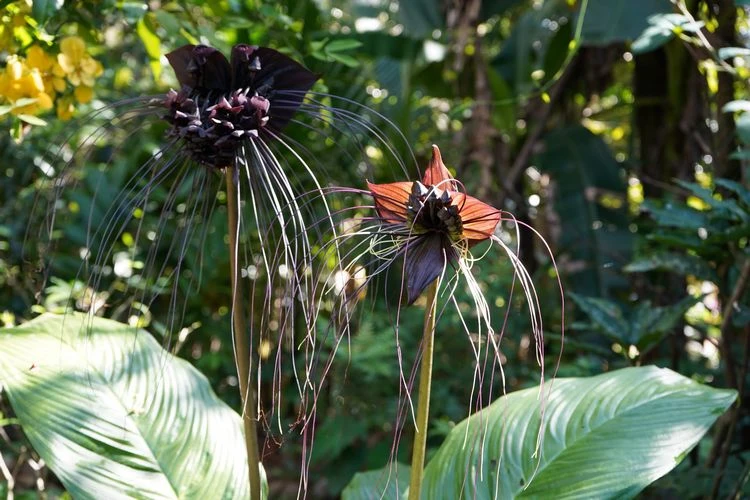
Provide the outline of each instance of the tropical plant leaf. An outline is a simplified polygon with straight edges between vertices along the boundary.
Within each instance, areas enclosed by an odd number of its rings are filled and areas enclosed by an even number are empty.
[[[408,488],[410,476],[410,468],[408,465],[398,464],[393,466],[387,466],[381,469],[356,474],[342,492],[342,500],[363,500],[396,499],[401,498]]]
[[[614,340],[625,343],[629,343],[630,327],[620,306],[614,302],[604,299],[589,297],[585,297],[571,292],[568,294],[595,324],[601,330]]]
[[[607,2],[589,1],[585,13],[582,35],[585,45],[606,45],[617,42],[630,41],[637,38],[649,27],[650,17],[672,12],[672,6],[668,0],[611,0]]]
[[[682,275],[690,275],[710,281],[718,282],[718,277],[716,271],[704,260],[694,255],[688,254],[680,254],[668,252],[661,252],[644,256],[632,262],[622,269],[626,272],[643,272],[655,270],[660,270],[672,272]]]
[[[186,362],[170,355],[146,332],[112,321],[80,314],[56,315],[47,314],[16,328],[4,329],[0,335],[0,378],[26,435],[36,450],[75,498],[248,498],[247,463],[240,417],[215,396],[204,376]]]
[[[560,217],[561,227],[559,245],[559,259],[566,259],[571,268],[569,275],[573,290],[584,295],[606,297],[611,289],[628,285],[616,271],[628,262],[632,247],[632,235],[628,229],[629,222],[625,208],[626,188],[620,166],[603,140],[580,125],[556,129],[545,138],[545,150],[533,160],[543,173],[548,173],[555,184],[555,208]]]
[[[438,499],[575,498],[631,498],[648,485],[674,468],[736,398],[736,391],[707,387],[667,369],[652,367],[638,367],[619,370],[593,377],[555,380],[544,403],[544,433],[541,448],[537,456],[536,438],[540,425],[540,394],[537,388],[520,391],[504,396],[484,410],[459,423],[450,433],[425,470],[423,498]]]

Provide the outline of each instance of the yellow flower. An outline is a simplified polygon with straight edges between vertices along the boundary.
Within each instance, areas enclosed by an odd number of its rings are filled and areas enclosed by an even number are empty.
[[[27,66],[25,61],[16,55],[11,55],[7,60],[5,71],[0,74],[0,97],[14,104],[21,99],[35,99],[35,101],[21,106],[15,107],[10,111],[14,114],[34,114],[52,108],[53,104],[52,97],[46,92],[45,85],[41,72],[36,68],[31,68]]]
[[[72,99],[69,97],[62,97],[57,100],[57,105],[56,109],[58,118],[61,120],[66,121],[70,119],[73,115],[75,108]]]
[[[35,45],[28,49],[26,56],[26,62],[30,67],[39,69],[42,73],[50,71],[55,61],[40,47]]]
[[[61,71],[66,75],[69,82],[76,87],[82,84],[87,86],[92,87],[96,78],[102,74],[103,70],[101,64],[86,53],[85,43],[80,37],[72,36],[62,40],[60,45],[61,53],[56,57]]]
[[[93,97],[93,88],[82,85],[75,88],[74,93],[75,98],[80,104],[85,104],[91,101]]]

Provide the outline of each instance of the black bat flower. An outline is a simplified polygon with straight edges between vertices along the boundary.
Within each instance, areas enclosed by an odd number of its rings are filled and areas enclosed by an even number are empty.
[[[286,126],[318,77],[290,58],[273,49],[240,44],[233,47],[229,62],[217,49],[202,45],[186,45],[166,55],[182,87],[179,91],[170,91],[163,102],[168,110],[165,118],[172,126],[170,136],[182,138],[190,155],[198,162],[211,167],[222,168],[231,165],[243,143],[259,136],[265,128],[277,134]]]

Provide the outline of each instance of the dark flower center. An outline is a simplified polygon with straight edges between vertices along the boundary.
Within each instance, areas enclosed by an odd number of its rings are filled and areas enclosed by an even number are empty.
[[[423,232],[436,232],[446,235],[453,241],[461,239],[463,226],[458,207],[451,204],[452,198],[449,192],[432,186],[428,187],[417,181],[413,183],[412,190],[407,203],[407,209],[408,219],[416,230]]]
[[[202,95],[186,86],[178,92],[171,90],[164,101],[168,111],[164,118],[171,126],[168,132],[169,137],[181,138],[188,154],[195,160],[210,167],[221,168],[232,165],[243,142],[253,137],[257,137],[260,129],[267,124],[270,101],[264,97],[256,94],[251,96],[241,90],[235,90],[227,96],[214,92]]]

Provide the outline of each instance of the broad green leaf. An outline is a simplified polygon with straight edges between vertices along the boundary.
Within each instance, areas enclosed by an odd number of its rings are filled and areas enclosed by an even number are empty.
[[[736,132],[737,136],[744,145],[750,145],[750,113],[743,113],[736,118]]]
[[[75,498],[242,498],[248,498],[247,463],[240,417],[215,396],[204,376],[185,361],[171,356],[146,332],[112,321],[79,314],[57,315],[47,314],[18,327],[0,331],[0,378],[23,429],[36,450]]]
[[[462,498],[481,499],[540,498],[570,499],[589,498],[632,498],[645,487],[674,468],[696,444],[714,422],[736,398],[736,391],[703,386],[670,370],[653,367],[639,367],[619,370],[593,377],[558,379],[545,387],[541,403],[539,389],[527,389],[504,396],[484,410],[459,423],[451,432],[426,468],[423,497],[433,500]],[[544,407],[543,441],[537,455],[536,439],[540,424],[540,407]]]
[[[648,212],[660,225],[684,229],[697,230],[701,228],[705,228],[709,225],[708,220],[707,213],[683,206],[676,206],[668,202],[664,207],[660,207],[648,200],[641,205],[642,209]]]
[[[697,256],[685,253],[681,254],[664,252],[647,255],[643,258],[637,259],[623,268],[624,272],[644,272],[654,270],[662,270],[684,275],[691,275],[703,279],[711,281],[718,281],[718,276],[715,270],[705,261]]]
[[[410,466],[401,464],[395,464],[381,469],[362,473],[357,473],[343,491],[341,498],[343,500],[359,500],[396,499],[400,498],[408,488],[410,477]]]
[[[629,343],[629,337],[630,327],[621,308],[615,303],[611,301],[603,299],[590,297],[585,297],[571,292],[568,294],[576,303],[602,331],[615,340],[625,343]]]
[[[648,28],[653,18],[661,14],[672,12],[672,6],[668,0],[610,0],[605,2],[588,0],[585,14],[582,35],[584,45],[606,45],[617,42],[630,41],[638,38],[641,33]],[[577,5],[583,6],[584,2],[577,2]]]
[[[33,0],[32,5],[32,17],[42,25],[44,25],[48,19],[64,6],[64,0]]]
[[[735,181],[720,178],[715,180],[715,184],[733,192],[737,195],[739,199],[746,207],[750,208],[750,191],[741,184]]]
[[[742,220],[747,218],[747,212],[740,207],[734,199],[720,199],[714,196],[714,192],[695,183],[681,180],[676,180],[677,184],[688,190],[713,209],[727,217],[736,216],[735,219]]]
[[[537,165],[540,171],[549,174],[556,186],[555,209],[560,218],[561,228],[558,253],[566,257],[575,269],[571,276],[571,284],[575,292],[592,296],[607,296],[610,289],[628,285],[615,270],[629,262],[633,235],[628,229],[629,221],[626,210],[627,193],[622,169],[603,140],[583,127],[574,126],[556,129],[544,138],[545,150],[533,159],[532,164]],[[609,199],[620,203],[619,209],[601,202],[604,195]]]

